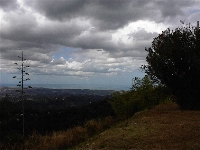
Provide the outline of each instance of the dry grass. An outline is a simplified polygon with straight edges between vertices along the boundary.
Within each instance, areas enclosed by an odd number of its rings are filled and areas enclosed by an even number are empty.
[[[81,150],[90,149],[94,150],[99,149],[105,150],[128,149],[153,149],[157,150],[158,149],[175,149],[179,150],[184,149],[188,149],[195,150],[200,149],[200,111],[183,111],[179,110],[178,106],[174,104],[165,104],[154,107],[154,109],[141,112],[137,113],[130,119],[126,122],[120,124],[115,127],[108,130],[104,132],[75,148],[73,149]]]
[[[157,106],[153,109],[140,112],[136,113],[132,118],[115,126],[110,129],[103,132],[102,131],[114,124],[114,120],[110,117],[105,118],[102,120],[93,120],[89,121],[82,127],[75,127],[71,129],[65,131],[55,132],[49,135],[42,136],[36,133],[32,134],[28,139],[26,139],[23,145],[15,144],[11,145],[6,149],[14,149],[43,150],[64,150],[77,144],[83,142],[82,144],[72,149],[81,150],[85,150],[89,149],[94,150],[98,149],[107,150],[121,150],[132,149],[136,150],[147,149],[175,149],[179,150],[183,149],[200,150],[200,111],[183,111],[179,110],[178,106],[174,104],[164,104]],[[89,139],[90,137],[99,133],[101,134],[92,137],[94,138]],[[4,146],[0,144],[0,149]],[[88,138],[89,140],[84,143]]]
[[[78,126],[80,127],[75,127],[66,131],[54,132],[50,135],[42,136],[36,133],[31,135],[28,140],[25,141],[25,145],[23,146],[27,149],[36,150],[40,149],[43,150],[53,149],[52,150],[62,149],[66,149],[71,146],[80,142],[83,141],[88,138],[87,133],[85,128]]]
[[[0,149],[4,149],[8,150],[12,149],[21,150],[25,149],[30,150],[63,150],[68,149],[68,148],[78,144],[79,143],[85,141],[91,137],[91,136],[99,133],[106,129],[115,123],[114,119],[111,117],[106,117],[106,118],[95,120],[91,120],[86,122],[85,125],[81,127],[82,126],[75,127],[71,129],[65,130],[67,131],[54,132],[51,134],[43,136],[35,132],[25,140],[23,144],[17,143],[9,143],[11,144],[5,146],[1,142],[0,145]]]
[[[67,149],[72,146],[77,145],[77,144],[86,140],[93,135],[94,135],[101,132],[111,126],[114,122],[113,118],[111,117],[105,117],[107,118],[97,120],[93,120],[87,121],[83,127],[79,126],[65,131],[55,132],[54,132],[50,135],[42,136],[36,133],[29,137],[29,138],[25,143],[25,148],[31,150],[63,150]]]

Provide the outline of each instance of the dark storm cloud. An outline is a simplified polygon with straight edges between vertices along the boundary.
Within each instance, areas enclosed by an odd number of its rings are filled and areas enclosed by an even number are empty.
[[[49,19],[62,21],[70,19],[76,17],[82,17],[88,19],[88,18],[92,20],[92,24],[102,30],[114,30],[124,26],[129,22],[135,21],[139,19],[147,19],[154,20],[158,22],[163,21],[165,17],[173,18],[179,15],[183,15],[182,7],[186,7],[192,5],[195,1],[178,0],[180,1],[174,0],[169,1],[165,0],[156,0],[152,1],[146,0],[123,0],[125,1],[119,0],[72,0],[74,1],[68,0],[56,0],[58,1],[50,0],[51,1],[43,0],[35,0],[31,5],[37,10],[49,18]]]
[[[44,25],[39,24],[37,18],[31,13],[22,11],[17,13],[13,13],[7,14],[5,19],[6,23],[1,32],[1,38],[4,44],[1,44],[0,48],[3,49],[15,47],[17,49],[36,47],[41,48],[51,45],[63,45],[69,47],[76,47],[84,49],[104,49],[108,51],[111,51],[115,49],[119,46],[110,42],[111,36],[109,30],[115,31],[116,29],[121,28],[131,22],[144,19],[158,21],[184,14],[181,8],[193,4],[193,2],[172,0],[173,1],[161,0],[150,1],[146,0],[124,0],[126,1],[118,0],[68,0],[35,0],[33,1],[25,1],[26,7],[31,9],[33,8],[38,11],[37,13],[44,15]],[[16,0],[1,0],[2,8],[8,10],[14,11],[14,8],[17,8],[19,4]],[[87,35],[82,35],[91,25],[95,29]],[[76,23],[76,19],[82,19],[89,22],[87,25],[81,23],[80,21]],[[42,17],[38,20],[41,21]],[[119,44],[123,46],[123,43]],[[140,37],[145,35],[141,35]]]
[[[19,7],[19,5],[16,0],[0,0],[0,8],[1,8],[5,11],[13,11]]]
[[[22,16],[21,18],[16,19],[13,17],[9,18],[11,22],[17,22],[14,24],[10,23],[1,33],[1,38],[3,39],[7,39],[19,42],[25,41],[28,43],[23,43],[32,46],[34,45],[30,44],[34,42],[34,43],[39,46],[40,46],[44,44],[64,44],[65,40],[68,41],[68,39],[72,38],[77,35],[81,33],[84,29],[85,31],[85,26],[80,24],[79,25],[75,23],[71,22],[67,23],[57,23],[51,22],[44,25],[39,26],[33,16],[29,16],[29,18],[26,18],[26,16]]]
[[[94,25],[101,29],[101,30],[106,29],[113,30],[122,27],[130,21],[134,21],[138,19],[139,18],[141,19],[149,17],[147,11],[144,11],[144,8],[149,6],[146,5],[147,1],[136,1],[124,0],[126,1],[118,0],[115,1],[111,0],[100,0],[102,1],[96,0],[73,0],[75,1],[67,0],[59,0],[55,2],[56,1],[49,0],[51,1],[41,0],[37,0],[32,3],[34,8],[49,18],[49,19],[62,21],[71,19],[72,18],[77,17],[81,17],[92,20],[93,25]]]
[[[8,60],[13,61],[17,60],[17,56],[24,50],[32,66],[36,67],[40,64],[40,72],[43,72],[41,68],[51,67],[55,69],[51,72],[49,68],[49,73],[56,72],[56,68],[62,72],[63,68],[60,66],[64,65],[70,71],[79,69],[85,72],[100,72],[104,73],[110,70],[117,71],[119,67],[124,68],[119,64],[124,62],[123,57],[132,57],[135,59],[144,59],[146,54],[144,48],[150,46],[152,39],[161,31],[149,31],[146,28],[147,24],[127,29],[129,33],[125,33],[124,29],[131,23],[135,23],[139,21],[144,20],[152,24],[164,23],[165,27],[179,23],[178,21],[187,17],[192,20],[196,21],[199,17],[198,1],[178,0],[92,0],[18,0],[0,0],[0,16],[1,21],[0,25],[1,29],[0,36],[0,57],[2,60],[2,64],[7,64]],[[71,57],[61,58],[56,58],[53,62],[53,55],[62,48],[80,49],[76,53],[71,51],[72,58],[77,58],[72,62],[65,63]],[[121,62],[116,62],[117,66],[108,61],[107,58],[118,58]],[[83,60],[81,51],[88,52]],[[88,60],[94,56],[90,63],[85,64],[84,60]],[[97,50],[103,50],[101,57],[97,54]],[[191,13],[193,7],[196,7],[194,12]],[[107,64],[103,66],[100,65],[107,61]],[[131,65],[127,63],[124,67],[129,66]],[[97,67],[92,66],[94,63]],[[131,58],[125,58],[128,60]]]
[[[179,15],[182,16],[184,14],[183,9],[184,7],[188,7],[192,5],[194,5],[195,1],[179,0],[170,0],[172,1],[164,0],[159,0],[161,1],[157,1],[157,3],[154,3],[158,6],[154,8],[156,9],[160,9],[160,11],[162,15],[163,18],[167,17],[171,17],[172,18]]]
[[[27,5],[32,5],[35,9],[39,11],[46,16],[51,19],[56,20],[63,20],[73,18],[79,16],[78,14],[79,14],[84,7],[84,4],[87,2],[84,0],[79,1],[75,0],[74,1],[70,0],[57,0],[59,1],[52,0],[46,1],[48,0],[36,0],[32,2],[34,3],[29,4],[28,0],[27,3],[26,1]]]
[[[92,31],[87,34],[80,36],[72,40],[74,41],[70,42],[74,44],[72,45],[75,46],[79,47],[83,49],[102,49],[106,50],[111,51],[116,48],[110,41],[112,38],[112,37],[109,33],[103,32],[104,33]]]

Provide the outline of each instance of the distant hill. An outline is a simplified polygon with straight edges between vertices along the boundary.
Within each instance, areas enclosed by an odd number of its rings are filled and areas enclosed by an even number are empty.
[[[200,111],[181,111],[176,104],[164,104],[157,106],[151,110],[147,110],[137,113],[131,118],[127,121],[123,122],[108,130],[107,130],[85,142],[75,148],[76,150],[89,149],[115,150],[116,149],[149,149],[191,149],[195,150],[200,149]]]

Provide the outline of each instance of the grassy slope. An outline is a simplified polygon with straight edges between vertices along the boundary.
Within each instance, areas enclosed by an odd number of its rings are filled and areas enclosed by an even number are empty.
[[[182,111],[174,104],[164,104],[157,106],[153,109],[137,113],[131,118],[126,122],[121,123],[114,127],[92,138],[91,139],[75,148],[74,149],[82,150],[89,149],[103,149],[107,150],[124,149],[176,149],[180,150],[181,149],[200,149],[200,111]]]

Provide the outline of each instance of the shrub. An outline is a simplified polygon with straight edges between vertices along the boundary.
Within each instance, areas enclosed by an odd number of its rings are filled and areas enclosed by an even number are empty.
[[[135,113],[142,110],[151,108],[156,105],[165,100],[166,98],[171,96],[170,90],[164,86],[157,83],[155,83],[148,77],[150,76],[145,76],[145,77],[141,79],[136,77],[133,82],[132,90],[127,92],[117,92],[112,95],[112,99],[110,100],[111,106],[112,104],[113,109],[119,118],[123,119],[133,115]]]
[[[145,49],[148,53],[146,60],[148,64],[143,66],[143,68],[148,75],[153,79],[158,80],[171,89],[172,93],[175,95],[177,103],[179,104],[182,109],[200,109],[200,96],[199,92],[200,86],[200,31],[199,27],[197,28],[192,28],[190,26],[186,27],[176,28],[175,31],[168,29],[154,39],[152,43],[152,47]]]

